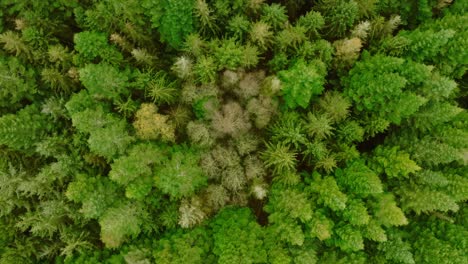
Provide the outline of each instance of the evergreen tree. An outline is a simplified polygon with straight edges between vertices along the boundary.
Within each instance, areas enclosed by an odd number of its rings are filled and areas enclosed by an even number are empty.
[[[49,124],[47,116],[42,114],[38,106],[33,104],[25,107],[20,110],[15,114],[9,114],[3,115],[0,119],[0,144],[5,145],[16,150],[26,150],[34,148],[34,144],[39,142],[44,137],[46,133],[52,129]]]

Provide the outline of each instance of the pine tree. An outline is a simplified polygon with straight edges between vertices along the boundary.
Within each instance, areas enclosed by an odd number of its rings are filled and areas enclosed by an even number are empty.
[[[35,71],[31,68],[27,67],[14,57],[8,57],[0,56],[0,84],[2,88],[0,92],[0,109],[13,107],[13,109],[17,109],[20,105],[20,102],[25,99],[32,100],[37,92],[37,89],[35,79]]]
[[[295,170],[296,162],[297,162],[296,157],[296,153],[291,151],[288,147],[279,143],[275,145],[271,144],[267,145],[267,149],[262,153],[262,157],[264,161],[267,168],[271,168],[275,174],[279,175],[290,172]]]
[[[319,5],[315,6],[317,10],[322,13],[326,25],[323,29],[327,30],[327,35],[334,37],[339,37],[343,36],[347,29],[351,28],[358,17],[358,11],[359,13],[358,5],[355,1],[333,0],[322,0]]]
[[[40,112],[39,106],[33,104],[25,107],[20,110],[15,114],[8,114],[0,117],[0,144],[5,145],[16,150],[25,150],[33,148],[34,144],[39,142],[51,128],[48,122],[48,118]]]

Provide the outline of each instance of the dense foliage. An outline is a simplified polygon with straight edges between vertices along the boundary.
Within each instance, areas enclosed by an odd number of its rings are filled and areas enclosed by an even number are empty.
[[[138,264],[161,263],[357,263],[433,263],[468,264],[468,81],[468,4],[461,0],[140,0],[0,0],[0,264],[53,263],[119,263]]]

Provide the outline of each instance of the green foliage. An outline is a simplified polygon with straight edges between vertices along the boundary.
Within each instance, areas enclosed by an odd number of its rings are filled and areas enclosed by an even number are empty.
[[[204,125],[200,123],[190,122],[187,126],[187,133],[191,142],[201,147],[206,147],[211,146],[214,142],[214,141],[210,136],[208,128]]]
[[[418,85],[430,76],[430,69],[425,66],[407,62],[402,59],[377,55],[375,56],[366,56],[363,61],[356,63],[354,67],[350,70],[350,74],[345,83],[346,84],[344,92],[348,96],[356,103],[356,107],[358,111],[367,111],[394,123],[399,124],[401,120],[410,116],[416,112],[420,106],[427,102],[425,98],[411,91],[411,87]]]
[[[200,83],[205,84],[209,84],[214,82],[216,77],[217,71],[216,63],[212,57],[206,57],[202,56],[204,57],[199,58],[196,63],[194,67],[194,72],[197,77],[197,79]]]
[[[160,21],[163,14],[163,2],[165,1],[157,0],[143,0],[141,4],[144,9],[145,9],[145,13],[150,19],[150,21],[153,27],[158,28],[160,25]]]
[[[15,56],[19,56],[20,55],[28,57],[30,56],[31,51],[30,49],[18,33],[10,31],[8,31],[1,34],[0,35],[0,41],[3,45],[3,49],[4,49],[10,53],[15,54]]]
[[[82,112],[78,112],[72,115],[72,121],[74,126],[81,132],[90,135],[87,142],[91,151],[110,160],[119,154],[123,154],[130,143],[134,142],[134,138],[129,135],[127,129],[127,123],[123,120],[121,120],[110,114],[105,113],[103,107],[99,107],[94,110],[88,108]],[[74,111],[73,104],[68,104],[69,111]],[[81,97],[77,95],[77,99]]]
[[[79,70],[80,76],[80,80],[87,89],[92,96],[96,98],[111,99],[115,100],[119,98],[120,95],[124,95],[128,94],[127,85],[128,87],[128,78],[127,73],[121,72],[116,68],[108,64],[88,64],[83,68]]]
[[[167,42],[172,47],[177,49],[180,48],[186,36],[193,31],[193,17],[194,1],[190,0],[177,1],[167,0],[148,0],[143,2],[143,6],[149,11],[147,11],[151,17],[152,26],[158,29],[162,41]]]
[[[320,98],[319,103],[321,108],[334,122],[338,122],[346,118],[349,114],[349,109],[351,105],[349,101],[339,93],[335,92],[326,92],[324,96]]]
[[[112,169],[109,173],[109,178],[118,184],[126,187],[126,197],[142,200],[151,190],[152,184],[152,178],[153,168],[155,164],[160,164],[164,156],[164,152],[159,146],[151,144],[139,144],[134,146],[128,151],[128,155],[119,157],[112,165]]]
[[[365,197],[372,194],[377,194],[383,192],[383,187],[381,182],[377,174],[365,165],[363,160],[353,160],[355,161],[350,161],[344,169],[337,169],[335,174],[338,184],[343,187],[355,194]]]
[[[213,252],[218,258],[217,263],[259,263],[266,262],[267,252],[262,248],[264,233],[260,226],[256,223],[250,210],[246,208],[227,208],[219,213],[213,221],[211,225],[213,230]]]
[[[82,204],[80,211],[86,218],[99,219],[114,202],[118,197],[117,187],[105,177],[94,177],[83,174],[78,174],[75,178],[68,186],[65,195],[66,193],[67,198],[74,202]]]
[[[282,188],[281,184],[273,184],[271,192],[269,202],[265,207],[265,211],[269,213],[268,219],[271,224],[269,232],[279,237],[279,239],[292,245],[296,245],[300,246],[304,244],[305,235],[302,229],[301,223],[305,223],[313,219],[314,221],[311,203],[306,194],[297,188]]]
[[[462,26],[466,21],[466,16],[448,15],[438,20],[431,21],[431,23],[424,24],[420,27],[413,31],[403,31],[398,36],[409,42],[404,46],[406,51],[405,54],[416,60],[421,61],[434,65],[445,75],[455,78],[461,78],[466,71],[466,65],[467,57],[462,52],[467,46],[466,37],[468,33],[467,29]]]
[[[116,156],[116,155],[123,154],[128,146],[134,141],[134,138],[129,135],[126,130],[127,125],[125,121],[121,120],[121,121],[116,122],[95,131],[91,133],[88,142],[89,147],[91,151],[105,158],[110,159]]]
[[[255,44],[262,49],[267,49],[270,45],[272,40],[273,34],[270,30],[270,25],[262,21],[261,21],[254,23],[251,27],[250,36],[250,40]]]
[[[156,187],[160,189],[164,193],[169,195],[173,199],[181,199],[179,198],[190,196],[194,194],[196,190],[205,185],[207,180],[202,170],[198,165],[200,157],[194,151],[187,147],[182,146],[182,147],[173,149],[164,165],[156,169],[154,176]]]
[[[435,262],[440,263],[462,263],[466,261],[467,257],[465,253],[466,245],[466,229],[457,223],[451,223],[435,218],[430,218],[416,225],[412,226],[413,230],[412,234],[419,233],[420,235],[413,240],[414,256],[415,263],[431,263]]]
[[[310,228],[310,233],[311,237],[317,237],[321,242],[330,238],[332,234],[333,223],[334,222],[329,219],[322,213],[320,212],[315,212],[309,224]]]
[[[440,51],[440,49],[444,47],[455,34],[454,30],[448,29],[446,30],[442,30],[436,33],[431,31],[431,30],[423,32],[417,31],[412,31],[409,37],[410,42],[408,46],[408,50],[405,55],[410,57],[417,61],[423,61],[427,58],[432,58],[436,56]],[[400,36],[404,37],[409,32],[401,32]]]
[[[326,30],[327,35],[334,37],[341,37],[345,34],[346,30],[350,28],[358,17],[358,6],[355,1],[337,0],[322,0],[319,5],[315,8],[320,12],[321,12],[324,18],[325,24],[324,30]]]
[[[345,194],[341,192],[334,178],[329,176],[322,179],[317,173],[314,177],[314,181],[315,182],[311,183],[310,190],[313,192],[318,194],[319,196],[318,202],[323,204],[333,210],[336,211],[345,210],[348,197]]]
[[[36,105],[30,105],[21,109],[15,114],[9,114],[3,115],[0,119],[0,144],[5,145],[16,150],[24,150],[31,149],[34,145],[36,143],[40,141],[50,129],[48,118],[39,111],[39,107]]]
[[[430,212],[435,210],[444,212],[451,211],[458,211],[459,207],[457,204],[450,196],[440,192],[426,188],[420,188],[417,190],[411,189],[402,189],[402,201],[404,210],[411,210],[419,214],[423,212]]]
[[[265,208],[268,210],[273,212],[275,211],[279,211],[283,214],[284,214],[293,219],[297,219],[303,222],[311,219],[312,215],[312,211],[310,203],[307,198],[305,194],[295,189],[286,189],[282,190],[278,189],[273,189],[270,200],[271,206]],[[274,219],[275,217],[275,213],[270,216]]]
[[[16,57],[6,57],[0,56],[0,85],[2,88],[0,92],[0,107],[2,108],[11,108],[9,107],[17,108],[22,100],[27,99],[31,100],[38,91],[35,82],[35,71],[31,68],[25,67]]]
[[[354,121],[348,121],[344,122],[338,127],[337,132],[338,139],[342,142],[347,143],[355,142],[359,142],[363,141],[363,139],[364,131],[362,127],[360,127],[358,123]]]
[[[463,111],[461,108],[448,102],[433,102],[433,103],[426,105],[419,110],[415,115],[409,122],[415,120],[419,120],[422,122],[417,122],[414,127],[422,131],[430,131],[434,127],[449,122],[455,118],[459,114]]]
[[[84,89],[79,92],[72,95],[69,100],[65,105],[65,107],[70,116],[74,115],[80,112],[82,112],[89,108],[91,109],[95,108],[95,102],[88,92],[88,91]]]
[[[218,65],[218,69],[226,68],[232,70],[236,69],[242,65],[244,52],[243,47],[239,45],[239,44],[236,40],[232,39],[225,39],[210,44],[214,46],[213,48],[214,56]]]
[[[370,238],[379,237],[380,234],[374,234],[382,232],[384,237],[385,235],[384,231],[377,225],[370,221],[370,217],[367,211],[367,207],[365,205],[362,200],[356,199],[349,201],[348,209],[343,212],[343,218],[347,220],[351,224],[356,226],[360,226],[367,225],[367,234],[362,234]],[[380,239],[372,239],[378,241],[387,239]]]
[[[280,116],[276,122],[271,125],[269,129],[271,136],[271,140],[274,142],[280,142],[283,144],[294,146],[295,149],[298,149],[301,145],[307,142],[306,134],[307,136],[307,131],[299,114],[295,112],[285,112]]]
[[[136,237],[141,231],[140,226],[141,222],[140,218],[141,212],[137,205],[130,203],[123,203],[109,209],[105,212],[99,220],[99,223],[101,227],[101,239],[108,248],[114,248],[118,247],[127,239],[131,237]]]
[[[450,2],[442,2],[423,0],[414,2],[387,0],[386,1],[382,1],[377,4],[377,8],[380,12],[389,13],[395,13],[395,11],[401,14],[403,24],[409,26],[409,28],[413,28],[421,23],[430,23],[431,19],[435,15],[441,11],[441,9],[446,8],[446,6],[450,5]]]
[[[277,4],[272,4],[270,5],[265,5],[262,7],[262,11],[261,20],[264,21],[269,24],[274,28],[283,28],[288,18],[286,14],[286,10],[284,6]]]
[[[463,158],[464,149],[468,143],[466,139],[466,131],[457,128],[448,123],[431,130],[431,133],[420,137],[417,133],[406,131],[408,133],[405,136],[400,138],[396,144],[403,148],[410,154],[412,159],[419,164],[429,166],[435,166],[441,164],[448,164],[454,161],[461,161]],[[437,142],[434,142],[433,138],[437,138]]]
[[[171,263],[195,263],[193,264],[211,263],[212,259],[208,254],[207,250],[211,249],[210,244],[211,244],[210,237],[208,237],[209,231],[205,229],[197,228],[186,233],[179,232],[175,232],[159,240],[153,252],[154,259],[158,263],[170,264]]]
[[[415,162],[411,160],[408,154],[403,152],[399,151],[397,147],[390,148],[379,147],[375,149],[374,154],[375,155],[373,164],[375,164],[376,171],[381,173],[385,173],[389,178],[397,178],[401,177],[408,178],[409,174],[411,174],[422,169]]]
[[[146,140],[157,139],[161,139],[164,141],[175,141],[175,128],[173,124],[168,121],[168,116],[156,113],[157,109],[155,105],[147,103],[145,103],[140,106],[140,108],[135,114],[135,120],[133,126],[136,131],[136,135],[140,138]]]
[[[309,136],[320,140],[326,138],[334,133],[331,131],[334,129],[331,125],[332,120],[326,115],[319,115],[312,113],[309,112],[307,116],[306,125],[305,129],[306,128]]]
[[[79,55],[76,59],[80,61],[80,63],[95,62],[97,58],[105,62],[112,63],[118,63],[123,59],[122,55],[118,52],[116,48],[108,44],[107,37],[105,34],[96,32],[87,31],[83,31],[74,35],[75,48]]]
[[[411,245],[407,242],[402,240],[401,235],[391,233],[391,236],[389,236],[389,240],[379,244],[377,249],[382,252],[382,254],[386,260],[393,261],[397,261],[402,263],[413,264],[415,263],[412,252]]]
[[[300,17],[297,21],[298,24],[306,29],[307,34],[315,37],[319,36],[319,30],[320,30],[324,27],[325,23],[325,21],[321,13],[315,11],[311,11]]]
[[[325,73],[321,62],[316,62],[317,65],[307,63],[301,60],[295,63],[292,67],[287,70],[279,72],[279,77],[282,83],[282,92],[287,106],[293,109],[299,106],[305,109],[309,104],[310,100],[315,96],[321,94],[324,88],[323,87],[325,81],[324,78]]]
[[[247,33],[250,26],[250,23],[247,17],[243,15],[237,15],[230,19],[228,23],[227,30],[231,32],[234,36],[235,38],[239,40],[243,40],[246,36]]]
[[[99,107],[96,109],[90,108],[84,109],[78,106],[73,105],[73,99],[67,105],[72,118],[72,124],[76,127],[78,131],[85,133],[90,133],[97,129],[102,128],[105,126],[118,122],[116,118],[110,114],[106,114],[103,107]],[[79,95],[84,95],[84,93],[80,93],[74,98],[78,99],[82,99],[83,97]],[[76,111],[73,107],[77,107],[78,109],[82,109],[85,111],[73,112]],[[87,99],[90,100],[89,96]]]
[[[276,173],[280,174],[289,172],[294,170],[296,162],[296,153],[292,152],[287,146],[282,145],[279,143],[275,145],[270,143],[267,147],[267,149],[262,153],[262,157],[264,161],[267,168],[271,168]]]
[[[65,92],[65,93],[69,93],[73,87],[71,81],[64,74],[57,70],[50,68],[48,69],[43,69],[41,73],[41,77],[42,81],[52,88],[56,93]]]
[[[408,223],[406,218],[402,211],[396,204],[393,197],[387,194],[383,194],[385,195],[378,196],[378,201],[375,207],[375,216],[380,223],[385,226],[396,226],[405,225]]]
[[[341,250],[346,251],[358,251],[364,249],[364,240],[361,233],[356,229],[349,225],[346,225],[341,227],[337,227],[335,230],[336,233],[338,238],[335,243]]]

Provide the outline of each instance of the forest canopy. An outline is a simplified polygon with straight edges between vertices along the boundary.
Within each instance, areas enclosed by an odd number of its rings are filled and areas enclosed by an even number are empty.
[[[9,0],[0,0],[0,264],[54,263],[59,264],[107,264],[195,263],[247,264],[254,263],[361,264],[367,263],[412,264],[468,264],[468,51],[468,1],[458,0]]]

